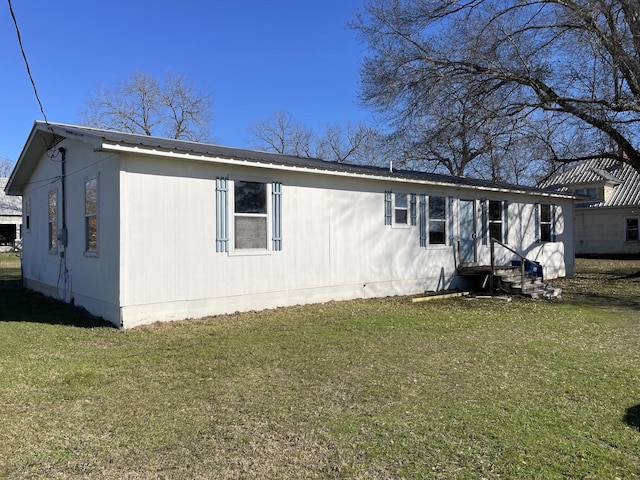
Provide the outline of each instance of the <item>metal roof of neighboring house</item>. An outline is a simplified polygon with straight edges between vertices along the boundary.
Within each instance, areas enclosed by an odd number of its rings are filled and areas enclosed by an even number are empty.
[[[92,143],[96,149],[115,151],[128,151],[169,155],[184,158],[207,160],[226,159],[242,161],[244,164],[272,168],[281,167],[328,174],[337,173],[429,183],[439,185],[471,187],[489,190],[517,192],[566,197],[571,196],[561,192],[543,189],[536,187],[520,186],[504,183],[416,171],[399,170],[374,166],[328,161],[312,158],[308,158],[194,142],[127,133],[82,126],[36,121],[10,179],[7,189],[10,194],[20,194],[23,183],[29,176],[18,172],[34,167],[22,164],[33,162],[45,151],[46,142],[33,140],[38,136],[44,136],[48,141],[48,145],[53,145],[66,137]],[[32,148],[41,150],[38,155],[29,155]]]
[[[630,165],[614,159],[592,159],[581,162],[562,172],[555,175],[543,183],[541,187],[568,192],[575,188],[583,188],[588,186],[607,185],[613,189],[604,201],[593,201],[576,203],[576,207],[607,207],[640,206],[640,174]]]
[[[22,201],[20,197],[14,196],[10,196],[5,194],[4,189],[8,181],[8,178],[0,178],[0,216],[22,216]]]

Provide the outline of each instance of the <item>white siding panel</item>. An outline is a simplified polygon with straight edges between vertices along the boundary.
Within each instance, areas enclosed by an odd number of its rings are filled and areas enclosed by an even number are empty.
[[[127,251],[127,259],[124,298],[125,303],[145,303],[168,302],[198,296],[198,290],[205,288],[211,275],[207,267],[211,265],[211,246],[215,247],[214,212],[215,187],[212,180],[137,174],[126,174],[126,219],[123,244]]]

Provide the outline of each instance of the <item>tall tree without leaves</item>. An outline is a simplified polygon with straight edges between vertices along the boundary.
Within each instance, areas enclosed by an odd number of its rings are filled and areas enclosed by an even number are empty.
[[[630,0],[368,0],[365,10],[353,24],[369,43],[369,54],[362,66],[363,97],[366,102],[403,120],[419,118],[451,85],[462,85],[478,99],[490,99],[475,111],[488,122],[518,120],[519,125],[529,122],[520,141],[531,141],[531,132],[541,132],[537,139],[552,159],[562,161],[605,156],[626,161],[640,172],[640,1]],[[508,144],[516,145],[520,139],[511,137]],[[541,124],[552,128],[542,133]],[[517,138],[518,128],[511,131]]]
[[[277,153],[302,157],[315,157],[330,161],[377,165],[383,161],[388,161],[389,157],[382,153],[388,143],[386,138],[374,129],[363,124],[353,125],[349,123],[328,125],[320,132],[316,132],[295,120],[292,115],[284,111],[277,111],[271,119],[257,121],[247,130],[252,137],[252,143],[254,148]]]
[[[0,178],[3,177],[9,177],[14,167],[14,162],[13,162],[6,158],[2,157],[0,157]]]
[[[248,128],[248,132],[252,135],[254,148],[277,153],[302,157],[309,157],[313,156],[311,151],[313,143],[313,132],[294,120],[290,114],[284,111],[277,111],[271,119],[257,121],[252,126]]]
[[[167,75],[163,85],[153,77],[143,72],[138,72],[112,89],[101,90],[88,100],[83,116],[83,122],[91,126],[147,135],[153,135],[176,139],[196,141],[205,141],[209,139],[209,127],[212,116],[211,96],[196,91],[193,85],[182,75]]]

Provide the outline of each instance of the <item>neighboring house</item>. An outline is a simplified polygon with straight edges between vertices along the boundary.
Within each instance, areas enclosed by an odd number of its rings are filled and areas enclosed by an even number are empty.
[[[640,174],[628,164],[611,159],[596,159],[581,162],[547,180],[542,186],[564,192],[577,194],[574,209],[575,246],[576,255],[588,256],[607,255],[621,255],[636,256],[640,255]]]
[[[22,203],[20,197],[9,196],[5,194],[4,189],[8,180],[7,178],[0,178],[0,252],[14,251],[15,249],[20,247],[22,216]]]
[[[457,272],[461,263],[489,264],[491,235],[542,264],[546,279],[573,274],[573,196],[531,188],[424,173],[345,164],[51,123],[35,123],[6,188],[10,195],[22,195],[25,229],[23,241],[23,280],[26,287],[75,303],[125,329],[145,323],[324,301],[413,294],[466,286],[469,280]],[[507,249],[497,248],[498,262],[508,263],[515,257]]]

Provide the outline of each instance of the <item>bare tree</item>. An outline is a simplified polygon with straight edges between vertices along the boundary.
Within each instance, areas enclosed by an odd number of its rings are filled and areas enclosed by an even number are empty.
[[[301,124],[295,121],[289,113],[282,111],[277,111],[272,119],[258,121],[248,129],[249,133],[254,137],[253,144],[254,148],[273,152],[301,157],[311,157],[314,135],[312,131]]]
[[[197,141],[207,140],[209,135],[209,127],[212,116],[211,97],[196,91],[192,84],[181,74],[167,74],[165,83],[161,84],[153,77],[143,72],[137,72],[130,78],[123,81],[114,88],[104,90],[100,89],[96,95],[88,100],[85,110],[82,114],[83,122],[91,126],[147,135],[157,135],[177,139]]]
[[[14,162],[6,158],[2,157],[0,157],[0,177],[9,177],[14,167]]]
[[[381,111],[389,113],[398,124],[420,115],[447,85],[464,85],[467,90],[488,100],[487,107],[479,111],[487,120],[503,122],[515,118],[519,124],[553,123],[555,135],[548,137],[547,152],[550,161],[606,156],[622,159],[640,171],[640,29],[640,2],[632,0],[368,0],[364,13],[353,23],[369,44],[369,53],[362,66],[363,100]],[[574,145],[568,157],[555,157],[566,137],[590,138],[586,142]],[[518,138],[512,138],[505,145],[516,145]],[[611,148],[602,152],[601,145]]]
[[[399,123],[401,131],[409,137],[414,164],[417,168],[437,171],[441,170],[452,175],[463,176],[471,164],[478,164],[491,153],[497,142],[494,123],[482,114],[483,106],[479,98],[467,91],[462,86],[447,83],[439,86],[439,92],[432,91],[433,101],[424,104],[421,109],[403,117]]]
[[[165,127],[165,134],[176,139],[186,139],[196,141],[208,139],[209,126],[212,116],[212,109],[210,97],[195,91],[194,86],[182,75],[167,75],[164,89],[160,93],[162,104],[166,106],[168,110],[167,121]]]
[[[316,156],[325,160],[372,165],[379,165],[385,161],[381,156],[381,147],[384,141],[383,136],[373,128],[361,123],[355,125],[347,122],[343,125],[336,123],[325,127],[316,145]]]
[[[253,136],[253,147],[267,151],[302,157],[313,157],[331,161],[375,165],[380,165],[389,161],[388,139],[375,129],[362,123],[355,125],[349,123],[328,125],[318,134],[293,118],[289,113],[282,111],[277,111],[271,119],[258,121],[247,130]]]

